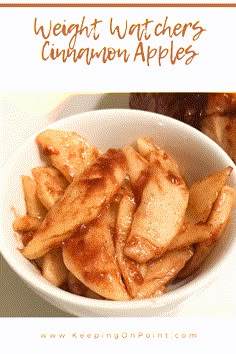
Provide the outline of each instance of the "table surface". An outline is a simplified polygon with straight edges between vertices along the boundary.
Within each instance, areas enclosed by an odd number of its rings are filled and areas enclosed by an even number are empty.
[[[109,108],[128,108],[128,94],[72,94],[60,93],[36,94],[32,93],[26,94],[13,93],[11,94],[0,94],[0,111],[1,141],[4,147],[4,151],[0,154],[0,167],[2,167],[9,157],[26,138],[55,121],[77,113],[96,109]],[[222,318],[231,318],[235,317],[236,312],[235,271],[232,259],[224,267],[221,272],[219,277],[213,281],[210,285],[199,294],[190,298],[179,307],[171,310],[168,315],[173,317]],[[8,265],[0,254],[0,317],[71,317],[71,315],[62,311],[48,303],[26,286],[23,282]]]

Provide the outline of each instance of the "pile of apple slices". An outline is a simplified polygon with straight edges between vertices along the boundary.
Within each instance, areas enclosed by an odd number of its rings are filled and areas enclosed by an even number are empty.
[[[181,173],[177,161],[147,137],[138,137],[135,148],[131,145],[102,152],[77,133],[51,129],[40,133],[36,139],[46,165],[32,168],[32,176],[22,176],[22,182],[26,208],[26,215],[18,216],[13,220],[13,230],[21,234],[22,245],[21,254],[36,264],[43,276],[54,285],[76,294],[99,299],[120,300],[140,299],[158,296],[168,291],[168,286],[171,282],[184,279],[198,270],[224,232],[230,218],[234,200],[234,189],[227,185],[227,180],[233,168],[229,166],[188,186]]]

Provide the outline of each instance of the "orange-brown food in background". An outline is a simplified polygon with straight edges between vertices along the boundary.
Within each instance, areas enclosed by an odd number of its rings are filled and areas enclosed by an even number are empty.
[[[236,93],[131,93],[129,99],[130,108],[143,110],[163,114],[174,118],[184,122],[198,129],[207,135],[219,144],[228,154],[235,163],[236,161]]]

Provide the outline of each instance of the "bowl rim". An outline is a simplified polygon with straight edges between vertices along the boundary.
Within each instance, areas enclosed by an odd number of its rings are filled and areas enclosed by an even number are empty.
[[[146,299],[133,299],[126,301],[118,301],[94,299],[88,298],[70,293],[62,289],[56,287],[48,282],[41,276],[36,283],[30,272],[22,273],[19,267],[19,261],[13,257],[9,248],[3,246],[3,242],[0,242],[0,252],[8,264],[22,280],[29,284],[38,294],[42,293],[47,296],[53,297],[57,300],[61,300],[71,304],[86,308],[95,309],[127,310],[130,309],[143,309],[150,306],[157,309],[172,303],[174,297],[174,302],[187,297],[202,290],[216,277],[220,270],[223,262],[232,256],[233,246],[229,249],[223,259],[219,262],[215,264],[213,268],[208,271],[207,274],[201,275],[176,289],[160,296]],[[233,172],[236,178],[236,167],[233,161],[228,155],[217,143],[201,132],[186,123],[164,115],[152,112],[123,108],[102,109],[79,113],[62,119],[46,126],[34,134],[24,141],[20,148],[11,155],[8,162],[3,165],[0,172],[1,178],[3,182],[0,188],[0,209],[1,211],[4,192],[4,187],[14,164],[19,158],[22,152],[34,141],[36,136],[41,132],[47,129],[61,128],[66,130],[66,122],[77,121],[84,119],[88,116],[93,119],[97,120],[105,114],[110,120],[114,114],[124,114],[133,116],[137,113],[142,115],[144,120],[146,118],[155,119],[159,118],[162,122],[173,125],[180,129],[184,129],[188,133],[194,134],[201,139],[211,146],[222,155],[226,162],[234,168]],[[2,221],[0,221],[0,229],[2,229]]]

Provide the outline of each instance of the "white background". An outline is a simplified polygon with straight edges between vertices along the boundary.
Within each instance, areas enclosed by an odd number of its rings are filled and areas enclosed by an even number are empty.
[[[0,15],[0,27],[2,51],[0,62],[0,71],[1,79],[0,88],[4,91],[33,91],[61,91],[106,92],[117,91],[121,92],[140,91],[198,91],[202,90],[215,91],[234,91],[235,83],[233,72],[235,52],[234,39],[233,35],[236,31],[235,14],[236,8],[214,8],[210,7],[186,8],[136,8],[1,8]],[[200,21],[201,25],[208,30],[192,45],[199,54],[190,65],[185,65],[182,61],[175,65],[165,64],[160,68],[154,60],[149,67],[141,61],[124,63],[118,60],[104,64],[99,60],[94,59],[91,65],[86,65],[82,59],[76,63],[69,61],[63,63],[58,60],[42,61],[41,56],[41,48],[44,42],[40,37],[34,34],[33,27],[35,16],[46,27],[51,19],[54,23],[66,21],[67,24],[80,22],[81,16],[86,16],[89,23],[96,18],[103,20],[102,27],[103,31],[99,40],[95,42],[82,36],[78,42],[79,47],[95,46],[99,49],[111,45],[115,48],[121,47],[129,48],[132,52],[138,43],[134,36],[127,36],[125,40],[120,41],[109,34],[108,27],[110,16],[122,26],[124,20],[128,19],[130,24],[145,21],[146,18],[152,19],[156,22],[162,22],[165,16],[169,16],[170,24]],[[153,36],[147,44],[154,48],[160,45],[168,47],[171,39],[167,36],[157,37]],[[55,39],[55,47],[63,47],[66,38],[59,36]],[[184,46],[191,41],[186,38],[178,37],[174,40]],[[50,41],[54,43],[54,37]]]

